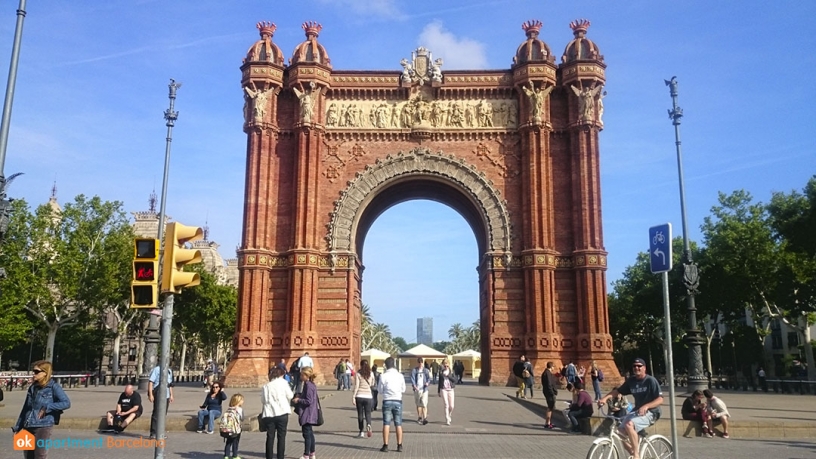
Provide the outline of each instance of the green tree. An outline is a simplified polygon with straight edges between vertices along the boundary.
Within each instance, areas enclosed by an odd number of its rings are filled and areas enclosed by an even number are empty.
[[[393,339],[388,325],[381,323],[375,323],[369,307],[363,303],[361,310],[361,349],[364,351],[374,348],[392,354],[396,354],[404,350]]]
[[[648,366],[654,369],[652,344],[659,344],[662,348],[679,340],[688,324],[686,317],[685,301],[687,292],[682,280],[683,270],[681,260],[683,248],[683,238],[677,237],[672,240],[673,262],[674,268],[668,273],[669,283],[672,337],[667,343],[665,337],[662,276],[651,273],[649,254],[644,252],[638,254],[634,263],[625,269],[621,278],[613,283],[611,292],[608,296],[610,327],[614,344],[618,354],[628,349],[637,349],[646,354],[650,361]],[[691,243],[692,253],[697,252],[696,244]]]
[[[461,324],[457,323],[453,324],[449,330],[449,337],[452,341],[442,350],[447,354],[454,354],[468,350],[481,350],[480,335],[480,321],[478,320],[468,328],[464,328]]]
[[[19,256],[27,246],[26,229],[28,217],[27,206],[24,200],[14,200],[12,206],[7,236],[0,248],[0,266],[6,269],[7,277],[0,279],[0,308],[3,312],[0,316],[0,368],[2,368],[2,357],[4,352],[23,342],[29,337],[29,333],[34,326],[24,308],[25,300],[29,286],[29,278],[21,268],[24,258]]]
[[[718,206],[712,208],[712,215],[705,218],[702,228],[707,248],[709,265],[721,283],[719,293],[711,296],[722,304],[724,314],[736,319],[745,314],[749,314],[757,330],[757,338],[761,343],[769,333],[771,320],[780,320],[799,332],[803,342],[808,342],[811,319],[808,314],[812,309],[812,300],[808,299],[807,277],[799,264],[804,261],[807,265],[806,255],[789,250],[783,231],[775,231],[769,208],[778,212],[776,223],[781,230],[785,223],[796,220],[786,211],[796,204],[797,198],[777,194],[776,207],[754,202],[750,194],[741,190],[728,195],[720,193]],[[809,378],[815,378],[813,354],[808,354]]]
[[[393,337],[392,340],[398,348],[402,351],[404,351],[410,348],[408,344],[404,338],[397,336],[398,337]]]
[[[95,321],[95,314],[109,305],[122,301],[123,286],[116,284],[130,268],[128,263],[122,266],[115,261],[123,259],[121,241],[132,236],[132,229],[119,202],[102,201],[99,197],[87,198],[80,194],[60,212],[47,204],[39,206],[32,216],[26,207],[16,209],[23,223],[12,228],[19,233],[9,235],[14,244],[9,248],[10,264],[15,272],[12,276],[22,287],[17,301],[47,328],[45,358],[52,360],[57,332],[64,327]]]
[[[236,326],[237,314],[237,291],[234,287],[218,284],[215,275],[207,271],[203,264],[197,264],[187,268],[199,273],[201,281],[199,286],[183,289],[181,294],[174,296],[174,316],[173,327],[176,333],[176,339],[181,341],[181,361],[185,360],[187,345],[192,339],[217,357],[219,349],[226,348],[232,341]]]

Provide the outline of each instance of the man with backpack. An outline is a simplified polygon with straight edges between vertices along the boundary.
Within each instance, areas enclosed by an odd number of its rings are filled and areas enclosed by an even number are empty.
[[[338,363],[335,367],[334,372],[334,376],[337,380],[337,390],[345,390],[344,383],[345,373],[346,367],[345,363],[341,357]]]

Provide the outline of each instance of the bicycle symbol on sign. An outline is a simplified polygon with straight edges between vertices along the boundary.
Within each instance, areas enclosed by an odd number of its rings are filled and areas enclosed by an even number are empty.
[[[665,241],[665,237],[662,231],[656,231],[652,241],[653,245],[663,244]]]

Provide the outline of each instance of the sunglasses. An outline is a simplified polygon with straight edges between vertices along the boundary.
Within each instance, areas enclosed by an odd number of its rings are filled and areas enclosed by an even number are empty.
[[[645,365],[638,364],[637,365],[633,365],[633,368],[641,368]]]
[[[44,373],[44,371],[39,369],[36,369],[32,370],[32,373],[36,375],[37,374]]]

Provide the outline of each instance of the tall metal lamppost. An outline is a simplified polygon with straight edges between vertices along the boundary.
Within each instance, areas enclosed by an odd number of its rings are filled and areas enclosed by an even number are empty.
[[[670,87],[670,94],[672,99],[673,107],[667,111],[675,129],[675,139],[679,180],[681,215],[684,247],[682,259],[683,267],[683,281],[687,291],[686,300],[689,324],[684,339],[688,347],[689,355],[688,382],[688,391],[701,390],[707,388],[707,379],[703,372],[702,351],[702,345],[705,341],[697,324],[695,300],[695,296],[698,292],[699,280],[699,273],[697,265],[693,262],[688,234],[685,201],[685,194],[680,135],[680,124],[683,113],[677,103],[678,91],[678,85],[677,78],[673,76],[670,80],[664,80],[666,85]]]

